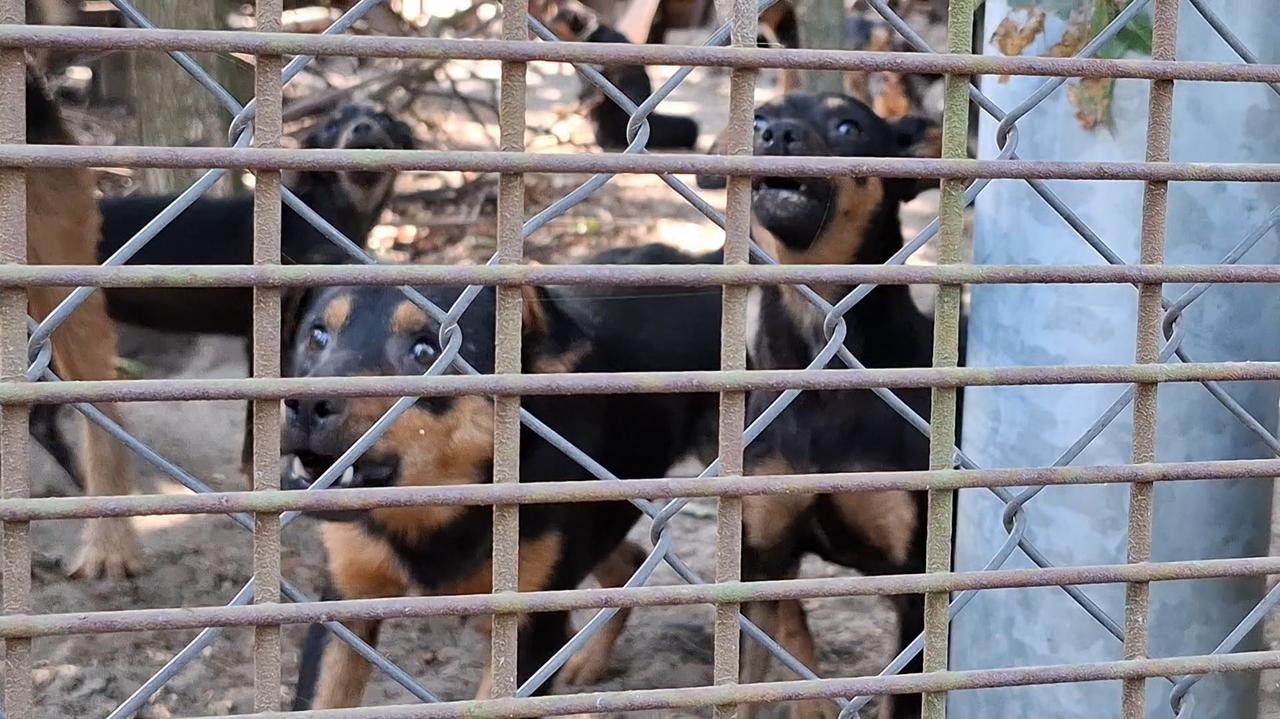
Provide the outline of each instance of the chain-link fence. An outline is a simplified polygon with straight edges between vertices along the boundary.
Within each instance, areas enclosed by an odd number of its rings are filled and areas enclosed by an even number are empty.
[[[1212,651],[1195,657],[1146,658],[1143,593],[1128,593],[1124,618],[1106,613],[1080,585],[1280,574],[1280,559],[1258,558],[1152,563],[1150,539],[1130,536],[1130,564],[1058,568],[1028,536],[1024,508],[1044,487],[1075,483],[1133,483],[1139,498],[1157,481],[1275,476],[1280,459],[1068,468],[1132,403],[1152,402],[1160,382],[1198,382],[1279,456],[1280,440],[1223,390],[1222,381],[1280,379],[1276,363],[1198,362],[1183,347],[1185,310],[1219,282],[1280,282],[1280,268],[1237,263],[1280,224],[1280,208],[1259,228],[1240,228],[1241,240],[1216,266],[1163,265],[1163,193],[1146,195],[1142,264],[1128,265],[1047,183],[1050,179],[1139,180],[1157,189],[1172,181],[1276,182],[1280,169],[1270,164],[1169,163],[1172,85],[1179,80],[1268,83],[1280,93],[1280,66],[1263,64],[1201,0],[1190,1],[1244,63],[1177,62],[1173,52],[1178,0],[1133,0],[1071,58],[970,57],[974,0],[952,0],[948,54],[930,46],[882,0],[867,0],[919,53],[756,49],[756,18],[772,1],[734,0],[725,23],[700,47],[563,44],[520,4],[503,8],[501,41],[354,36],[343,33],[381,0],[360,0],[321,36],[280,34],[280,0],[257,2],[255,33],[157,30],[126,0],[111,2],[137,30],[25,26],[21,1],[0,2],[1,201],[6,209],[0,244],[9,263],[0,267],[5,336],[0,520],[4,521],[4,708],[12,719],[34,717],[30,643],[36,637],[199,628],[200,634],[108,715],[132,717],[226,627],[254,627],[255,716],[276,715],[281,681],[280,624],[320,622],[423,704],[325,713],[353,717],[527,716],[707,707],[729,716],[726,704],[828,699],[852,718],[876,695],[924,692],[926,716],[941,717],[945,692],[988,687],[1168,677],[1170,712],[1192,717],[1193,686],[1204,674],[1280,668],[1280,652],[1232,653],[1280,598],[1275,589]],[[520,374],[519,284],[723,286],[723,356],[742,358],[749,285],[793,283],[821,317],[827,341],[805,370],[743,370],[731,360],[719,371],[632,375]],[[31,605],[29,522],[46,519],[225,513],[254,535],[253,577],[225,606],[41,614]],[[502,61],[499,152],[281,150],[281,88],[317,55]],[[314,602],[281,573],[280,534],[301,512],[390,506],[494,505],[493,595]],[[402,396],[311,488],[332,486],[421,395],[495,395],[494,483],[468,486],[365,489],[342,493],[279,491],[279,400],[288,397]],[[24,48],[165,51],[231,114],[228,148],[25,146],[22,132]],[[49,337],[97,287],[255,286],[252,380],[63,381],[50,370]],[[755,69],[780,68],[946,74],[943,159],[750,157]],[[460,170],[500,173],[497,251],[486,267],[382,266],[278,182],[281,170]],[[740,583],[741,501],[743,496],[889,489],[929,492],[927,573],[915,575]],[[781,266],[749,238],[749,175],[799,177],[843,175],[943,178],[940,215],[882,266]],[[968,368],[956,366],[962,284],[1040,282],[1133,284],[1141,293],[1138,362],[1111,366]],[[396,286],[441,326],[440,355],[421,377],[279,378],[280,288],[337,284]],[[725,232],[725,267],[522,266],[522,240],[605,185],[617,173],[652,173]],[[720,456],[695,478],[622,481],[519,405],[520,394],[685,392],[692,389],[721,393]],[[212,168],[101,266],[25,266],[23,168],[97,166]],[[934,464],[923,471],[743,476],[743,450],[804,391],[868,388],[932,442]],[[946,660],[948,622],[983,589],[1056,585],[1128,649],[1125,661],[951,672]],[[715,604],[715,686],[533,696],[622,607]],[[529,503],[629,500],[649,518],[653,550],[622,588],[517,594],[516,506]],[[744,601],[924,593],[927,630],[874,677],[822,679],[737,611]],[[1046,469],[984,470],[955,447],[957,386],[1112,382],[1126,387],[1088,430]],[[1023,161],[1017,156],[1019,122],[1071,77],[1127,77],[1152,81],[1148,162]],[[37,403],[68,403],[143,459],[193,491],[192,495],[29,499],[28,410]],[[253,492],[216,492],[104,416],[92,403],[194,399],[254,401]],[[492,699],[440,703],[429,679],[411,676],[342,624],[344,620],[494,614]],[[1024,180],[1107,264],[1096,266],[978,266],[959,263],[963,211],[995,178]],[[526,62],[565,61],[631,115],[631,145],[620,154],[545,155],[524,151]],[[255,265],[240,267],[129,267],[124,264],[232,167],[255,170]],[[845,314],[880,284],[939,285],[934,368],[869,371],[845,344]],[[732,67],[727,155],[646,155],[647,117],[698,66]],[[1004,503],[1007,539],[981,572],[951,572],[951,497],[960,488],[987,488]],[[544,667],[516,683],[516,612],[600,609]],[[717,574],[704,577],[683,561],[670,528],[693,497],[717,497]],[[352,266],[312,267],[280,264],[280,201],[352,256]],[[480,375],[461,355],[460,319],[485,285],[498,285],[496,374]],[[516,479],[521,425],[559,449],[600,481],[519,483]],[[256,98],[242,107],[187,52],[235,52],[255,56]],[[649,98],[635,104],[593,67],[610,63],[681,65]],[[595,173],[579,187],[525,220],[523,174],[558,172]],[[740,635],[760,644],[800,677],[797,681],[737,684]],[[1098,60],[1094,55],[1154,5],[1153,60]],[[971,75],[1043,75],[1043,87],[1016,108],[1000,108],[970,83]],[[998,159],[965,160],[969,102],[998,120]],[[722,214],[675,176],[687,172],[730,175],[727,210]],[[79,287],[39,323],[27,318],[25,287]],[[439,307],[408,286],[472,283],[452,307]],[[896,396],[896,388],[939,387],[929,421]],[[1135,413],[1135,457],[1155,458],[1151,415]],[[746,425],[743,397],[756,389],[782,392],[767,410]],[[905,266],[908,258],[932,241],[947,262],[933,267]],[[661,563],[671,567],[688,586],[645,586]],[[832,302],[808,287],[832,282],[857,288]],[[1134,501],[1130,526],[1150,526],[1150,502]],[[1164,297],[1159,288],[1173,282],[1195,284],[1177,297]],[[1018,552],[1040,569],[1001,569]],[[898,674],[923,651],[925,673]],[[1125,717],[1143,710],[1126,697]]]

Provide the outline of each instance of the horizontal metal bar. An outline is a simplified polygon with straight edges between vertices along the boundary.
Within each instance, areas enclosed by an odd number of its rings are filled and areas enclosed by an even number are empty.
[[[95,51],[116,50],[231,52],[255,55],[333,55],[433,60],[549,61],[583,64],[649,64],[679,66],[735,67],[745,69],[782,68],[837,71],[891,71],[914,74],[1019,75],[1063,77],[1110,77],[1139,79],[1232,82],[1280,82],[1280,64],[1261,64],[1022,57],[803,49],[753,48],[565,42],[549,43],[467,39],[184,30],[0,25],[0,48],[52,48]]]
[[[1255,459],[1132,465],[961,470],[920,470],[896,472],[858,472],[687,478],[631,479],[621,482],[575,481],[543,481],[502,485],[484,484],[347,489],[328,489],[319,492],[279,491],[214,492],[185,495],[147,495],[17,498],[0,503],[0,521],[27,521],[156,515],[219,514],[245,512],[332,511],[424,506],[472,506],[702,497],[734,497],[786,494],[814,494],[838,492],[1047,486],[1167,481],[1268,478],[1280,475],[1280,459]]]
[[[1251,163],[1101,162],[780,156],[740,156],[695,154],[575,153],[567,154],[479,151],[311,149],[46,145],[0,145],[0,167],[69,167],[228,168],[260,170],[457,171],[501,173],[570,173],[759,175],[800,177],[858,176],[960,179],[984,178],[1005,179],[1224,182],[1280,182],[1280,164]]]
[[[940,573],[924,575],[887,575],[624,588],[605,588],[471,595],[385,598],[284,604],[167,608],[28,615],[0,616],[0,639],[228,627],[260,626],[341,621],[560,611],[622,607],[649,607],[796,599],[913,594],[995,589],[1260,576],[1280,574],[1280,557],[1256,557],[1211,560]]]
[[[1062,665],[938,672],[890,676],[805,680],[724,686],[615,691],[525,698],[449,702],[430,705],[397,705],[350,709],[230,715],[230,719],[451,719],[480,716],[493,719],[599,713],[608,714],[633,711],[686,709],[734,703],[775,703],[817,698],[970,690],[1000,687],[1119,680],[1129,678],[1258,671],[1280,667],[1280,650],[1222,655],[1202,655],[1174,658],[1129,660]]]
[[[1010,367],[894,368],[825,370],[779,370],[471,375],[197,379],[121,380],[41,382],[0,382],[0,404],[63,404],[79,402],[202,401],[328,397],[436,397],[489,395],[646,394],[798,389],[819,391],[848,389],[1140,383],[1280,380],[1280,362],[1211,362],[1197,363]]]
[[[712,287],[727,285],[808,284],[1066,284],[1203,283],[1280,283],[1280,265],[741,265],[449,265],[379,264],[371,265],[210,265],[200,266],[130,265],[109,267],[77,265],[0,265],[0,288],[49,286],[140,287],[252,287],[496,285],[635,286]]]

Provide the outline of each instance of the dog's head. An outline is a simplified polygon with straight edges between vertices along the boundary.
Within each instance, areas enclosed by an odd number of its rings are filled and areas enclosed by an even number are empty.
[[[407,125],[388,113],[364,104],[351,104],[340,109],[309,130],[302,140],[302,147],[311,149],[401,150],[415,148],[415,142],[411,130]],[[334,188],[349,206],[361,213],[371,213],[380,210],[390,196],[396,173],[392,171],[345,171],[333,173],[304,173],[291,183],[295,191],[303,192],[327,181],[336,184]]]
[[[593,10],[577,0],[530,0],[529,11],[532,16],[539,19],[556,37],[563,41],[580,41],[596,29],[599,23],[598,17]]]
[[[301,298],[286,355],[286,373],[298,377],[327,377],[421,375],[441,357],[440,324],[394,287],[316,289]],[[493,406],[490,397],[472,396],[418,398],[333,486],[345,488],[476,483],[490,480],[493,450]],[[283,485],[295,489],[308,487],[344,453],[395,403],[395,398],[286,399],[282,437]],[[576,347],[573,330],[542,288],[524,288],[523,343],[525,371],[539,371],[551,357],[568,360]],[[459,324],[463,338],[459,354],[482,373],[492,372],[494,357],[494,291],[482,290]],[[416,532],[448,520],[454,507],[374,509],[368,515],[384,528]],[[458,288],[424,288],[421,292],[439,306],[447,307],[459,296]],[[364,512],[320,514],[322,518],[337,520],[361,519]]]
[[[875,261],[870,257],[862,257],[860,243],[870,228],[884,217],[897,214],[898,204],[914,197],[924,187],[919,181],[873,177],[834,176],[830,177],[755,177],[752,181],[752,209],[757,223],[775,237],[792,261],[830,262]],[[936,137],[935,123],[913,116],[889,123],[854,98],[833,94],[792,93],[758,107],[754,121],[754,155],[764,156],[893,157],[926,154],[933,150],[922,147]]]

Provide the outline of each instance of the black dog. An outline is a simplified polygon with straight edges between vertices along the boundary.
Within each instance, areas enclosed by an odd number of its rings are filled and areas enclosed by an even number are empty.
[[[899,490],[811,496],[752,497],[744,501],[744,579],[775,579],[793,577],[807,552],[868,574],[923,572],[925,494]],[[758,237],[782,264],[883,263],[903,246],[898,206],[916,195],[924,185],[912,180],[838,176],[829,178],[753,178],[753,209],[756,222],[770,237]],[[747,470],[753,474],[925,469],[928,464],[928,440],[869,390],[804,393],[747,448]],[[820,155],[877,157],[933,154],[933,125],[913,119],[891,125],[859,101],[843,96],[796,93],[758,107],[755,127],[754,154],[766,156]],[[879,286],[846,315],[846,347],[870,368],[925,367],[932,362],[932,322],[916,308],[905,285]],[[824,344],[823,315],[790,286],[754,287],[750,300],[756,318],[748,351],[752,368],[803,368]],[[818,658],[799,602],[787,601],[749,608],[793,654],[812,667]],[[900,647],[905,647],[923,629],[922,598],[911,594],[900,602]],[[825,701],[794,704],[792,718],[835,717],[835,705]],[[929,417],[929,389],[903,389],[897,395],[924,418]],[[761,391],[749,395],[748,417],[758,416],[779,394]],[[895,718],[919,713],[919,696],[900,696],[892,704]],[[750,680],[761,675],[766,656],[755,646],[744,664]],[[830,302],[842,297],[852,287],[820,287]]]
[[[810,553],[871,575],[923,571],[925,494],[885,491],[824,495],[785,495],[745,498],[743,576],[747,581],[794,578],[803,557]],[[753,209],[758,241],[782,264],[882,263],[903,246],[899,206],[932,183],[910,180],[839,176],[830,178],[753,178]],[[928,440],[870,391],[804,392],[745,451],[748,474],[779,474],[924,469],[928,459]],[[755,122],[755,155],[811,155],[877,157],[937,155],[936,124],[914,117],[888,123],[859,101],[844,96],[797,93],[760,106]],[[915,307],[905,286],[881,286],[846,314],[846,346],[870,368],[929,366],[932,358],[932,322]],[[749,294],[748,363],[751,369],[796,369],[806,367],[825,343],[822,315],[791,286],[754,287]],[[805,665],[817,669],[817,652],[799,601],[748,604],[745,611]],[[652,245],[615,253],[613,262],[650,264],[721,263],[720,251],[695,256]],[[922,629],[922,600],[911,595],[900,602],[900,646],[906,646]],[[762,681],[768,655],[753,643],[744,648],[744,681]],[[790,709],[793,719],[834,718],[836,706],[824,700],[795,703]],[[929,390],[909,389],[896,392],[917,413],[929,417]],[[755,419],[780,393],[754,390],[748,398],[748,419]],[[701,319],[681,315],[676,327],[686,329],[713,323],[718,304],[688,308],[706,313]],[[903,718],[919,714],[919,696],[902,696],[892,703],[893,716]],[[832,302],[853,288],[825,286],[818,289]]]
[[[562,40],[570,41],[610,43],[628,43],[626,37],[613,28],[600,23],[593,11],[575,0],[550,0],[545,11],[547,27]],[[627,130],[630,114],[592,85],[584,88],[584,100],[590,107],[589,115],[595,129],[597,143],[605,150],[620,150],[628,147]],[[653,149],[691,149],[696,145],[699,131],[697,123],[691,118],[651,113],[647,117],[651,134],[646,147]],[[602,68],[602,74],[637,105],[652,95],[652,85],[645,67],[640,65],[610,65]]]
[[[250,195],[227,198],[199,198],[128,261],[136,265],[252,265],[253,241],[253,199]],[[109,316],[115,321],[162,331],[249,336],[251,327],[252,288],[104,288]],[[362,245],[391,197],[395,172],[355,171],[340,172],[312,171],[300,173],[287,183],[303,202],[355,243]],[[360,104],[341,109],[306,135],[302,144],[307,148],[376,149],[410,149],[415,145],[409,128],[388,114]],[[105,198],[99,204],[103,219],[102,239],[97,252],[99,263],[109,258],[178,196]],[[348,262],[349,256],[298,213],[285,205],[281,225],[281,257],[287,264],[332,264]],[[32,433],[74,479],[80,480],[70,461],[70,449],[56,426],[56,406],[38,406],[33,408]],[[249,456],[250,430],[246,424],[245,459]]]
[[[524,288],[523,372],[652,372],[701,361],[681,369],[710,369],[718,359],[716,293]],[[330,599],[426,594],[486,593],[490,590],[492,512],[486,507],[415,507],[320,515],[331,583]],[[302,300],[288,364],[292,376],[410,375],[423,373],[439,354],[438,324],[394,288],[334,288],[310,292]],[[715,398],[703,395],[525,396],[523,406],[615,474],[623,478],[658,477],[690,450],[689,425]],[[422,397],[338,482],[345,487],[487,483],[491,479],[494,445],[492,400],[473,397]],[[589,504],[531,504],[520,508],[520,591],[575,588],[592,571],[604,586],[621,585],[644,553],[622,541],[639,513],[626,501]],[[388,399],[286,401],[284,482],[291,487],[307,487],[393,403]],[[358,706],[370,666],[342,643],[327,640],[324,628],[313,626],[304,649],[294,709]],[[523,616],[517,670],[523,682],[568,639],[568,613],[552,612]],[[520,481],[589,479],[586,470],[526,428],[521,431]],[[494,292],[486,288],[463,317],[461,354],[483,373],[492,372],[494,359]],[[567,666],[565,674],[582,681],[598,675],[623,619],[619,617]],[[672,332],[668,317],[710,318],[711,326]],[[458,296],[458,288],[424,288],[423,294],[446,307]],[[365,641],[377,641],[378,622],[348,623]]]

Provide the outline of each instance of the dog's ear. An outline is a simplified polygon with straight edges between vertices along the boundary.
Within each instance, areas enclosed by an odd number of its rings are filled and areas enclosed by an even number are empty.
[[[909,115],[889,122],[898,157],[940,158],[942,134],[940,125],[935,121],[919,116]],[[938,186],[938,180],[926,179],[901,178],[886,181],[901,202],[909,201],[925,190]]]
[[[398,148],[405,149],[416,149],[416,142],[411,129],[407,124],[387,114],[388,120],[388,133]]]
[[[718,175],[698,174],[695,177],[696,186],[701,189],[724,189],[727,185],[727,177]],[[707,154],[713,155],[722,154],[724,145],[723,138],[724,132],[722,131],[715,139],[708,150]]]
[[[523,331],[522,351],[525,371],[531,373],[562,373],[574,371],[590,350],[590,343],[577,321],[564,311],[555,295],[548,288],[529,285],[521,286]]]

